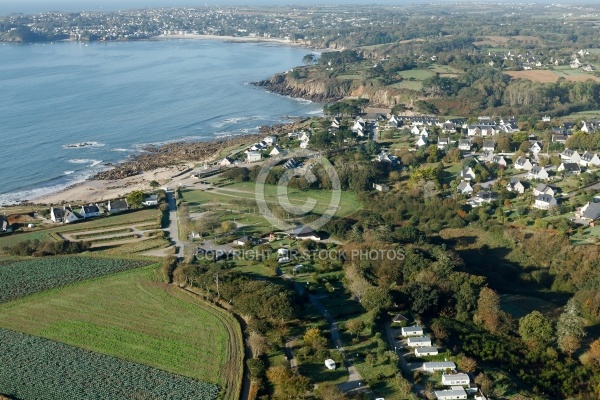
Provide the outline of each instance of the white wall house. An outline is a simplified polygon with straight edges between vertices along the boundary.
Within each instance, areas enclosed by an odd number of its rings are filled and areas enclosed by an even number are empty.
[[[435,347],[424,346],[426,347],[416,347],[414,353],[416,357],[430,356],[434,355],[438,355],[438,349]]]
[[[247,153],[247,162],[249,162],[249,163],[261,161],[262,158],[262,154],[259,152],[253,151],[251,151]]]
[[[595,167],[600,166],[600,158],[597,154],[586,151],[581,157],[580,162],[579,160],[581,166],[591,167],[589,166]]]
[[[409,337],[407,340],[407,345],[410,347],[431,347],[432,345],[431,340],[430,338],[426,336],[421,336],[423,337]]]
[[[519,157],[515,162],[514,167],[515,169],[520,170],[530,171],[533,167],[533,166],[529,159],[528,159],[524,157]]]
[[[454,362],[442,361],[444,362],[427,362],[423,363],[423,370],[429,372],[442,371],[451,370],[455,370],[456,366]]]
[[[424,335],[423,328],[419,326],[411,326],[409,327],[402,327],[401,330],[401,335],[404,336],[422,336]]]
[[[549,209],[557,206],[557,202],[555,198],[551,195],[547,194],[541,194],[536,197],[533,207],[538,209],[547,210]]]
[[[467,394],[462,386],[453,386],[451,389],[433,392],[438,400],[456,400],[467,399]]]
[[[470,383],[470,379],[467,373],[451,373],[449,374],[444,374],[442,375],[442,379],[441,381],[443,385],[451,386],[458,385],[469,385]]]

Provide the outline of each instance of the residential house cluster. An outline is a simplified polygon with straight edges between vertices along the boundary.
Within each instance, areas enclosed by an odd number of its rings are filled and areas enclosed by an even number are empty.
[[[267,136],[257,143],[255,143],[245,150],[246,158],[246,162],[250,163],[262,161],[262,153],[271,147],[275,146],[277,140],[277,136]],[[227,157],[225,157],[218,165],[225,166],[229,166],[236,165],[234,161]],[[272,155],[276,156],[283,154],[283,150],[280,149],[276,150],[271,150]]]

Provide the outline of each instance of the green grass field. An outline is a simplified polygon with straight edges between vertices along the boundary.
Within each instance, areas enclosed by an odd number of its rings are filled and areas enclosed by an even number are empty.
[[[213,306],[195,299],[176,287],[158,282],[156,266],[143,268],[85,282],[67,287],[36,294],[29,297],[0,305],[0,327],[44,337],[53,340],[186,376],[206,382],[214,383],[232,393],[237,393],[241,384],[243,348],[239,325],[230,314]],[[229,399],[237,398],[237,394],[223,397]]]
[[[227,219],[231,219],[232,214],[236,216],[236,221],[246,225],[269,228],[268,222],[259,214],[255,201],[255,183],[245,182],[225,185],[209,191],[195,190],[183,190],[183,198],[190,206],[191,210],[198,209],[210,209],[217,212],[227,210],[224,215]],[[308,199],[313,199],[316,203],[312,212],[320,215],[324,213],[329,205],[331,198],[331,192],[322,190],[310,190],[304,191],[296,189],[288,189],[287,194],[291,204],[298,206],[303,205]],[[362,207],[353,192],[341,191],[340,202],[334,216],[341,217],[349,215]],[[269,208],[278,204],[277,186],[271,185],[265,185],[264,196]]]

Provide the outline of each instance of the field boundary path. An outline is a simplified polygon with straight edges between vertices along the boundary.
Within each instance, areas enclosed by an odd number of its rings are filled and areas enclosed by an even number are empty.
[[[177,214],[177,207],[174,192],[167,192],[166,195],[169,206],[169,226],[163,230],[168,232],[172,241],[173,241],[176,249],[175,256],[180,259],[183,259],[184,255],[184,244],[180,241],[179,234]]]
[[[246,382],[249,378],[244,364],[246,358],[247,350],[239,322],[230,312],[218,306],[203,300],[199,294],[188,288],[182,288],[175,285],[171,285],[173,289],[192,297],[197,301],[192,303],[201,308],[208,309],[222,322],[226,329],[228,337],[228,344],[230,359],[229,366],[226,372],[227,387],[224,388],[223,400],[247,400],[249,387]],[[235,363],[236,359],[240,364]],[[234,321],[235,325],[230,322]]]

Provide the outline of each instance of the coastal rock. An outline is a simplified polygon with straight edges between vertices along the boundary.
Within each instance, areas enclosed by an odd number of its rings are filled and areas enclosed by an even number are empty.
[[[285,74],[277,74],[266,80],[252,83],[253,85],[265,88],[267,90],[278,94],[295,98],[302,98],[317,102],[334,101],[342,99],[350,93],[352,81],[322,80],[297,80]]]
[[[253,83],[253,85],[264,88],[267,90],[278,94],[295,98],[301,98],[318,102],[328,102],[337,101],[349,96],[354,97],[360,97],[370,99],[370,106],[392,107],[396,104],[406,101],[406,94],[402,91],[387,87],[383,88],[361,84],[356,84],[349,80],[323,79],[295,79],[289,74],[280,73],[273,76],[269,79]]]

